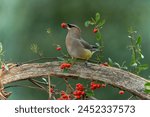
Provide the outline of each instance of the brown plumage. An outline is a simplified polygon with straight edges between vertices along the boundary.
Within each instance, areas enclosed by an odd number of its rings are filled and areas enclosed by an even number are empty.
[[[67,27],[66,27],[68,31],[68,33],[66,37],[66,47],[68,52],[70,56],[74,58],[78,58],[88,60],[90,57],[91,59],[91,57],[95,51],[95,50],[92,45],[91,45],[87,42],[81,38],[81,31],[79,27],[73,24],[67,24]]]

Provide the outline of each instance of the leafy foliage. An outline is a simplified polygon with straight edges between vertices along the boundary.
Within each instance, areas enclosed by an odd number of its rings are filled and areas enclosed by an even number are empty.
[[[0,44],[0,63],[2,66],[3,62],[2,57],[4,53],[3,51],[3,47],[1,41]]]
[[[118,63],[111,60],[113,59],[109,58],[108,57],[108,61],[110,66],[114,66],[121,69],[127,70],[129,68],[124,64],[127,62],[123,61],[123,63],[121,65]]]
[[[32,52],[36,54],[40,57],[44,56],[43,55],[42,51],[40,49],[37,44],[33,43],[33,45],[32,43],[30,48]]]
[[[145,85],[145,91],[146,93],[150,94],[150,82],[147,82]]]
[[[99,54],[97,56],[97,60],[100,62],[102,62],[103,56],[104,43],[102,37],[101,31],[102,27],[105,23],[105,20],[102,20],[100,14],[101,13],[96,13],[95,17],[91,17],[91,19],[86,21],[85,22],[85,27],[94,26],[93,33],[97,33],[95,34],[97,42],[96,44],[99,48]]]
[[[140,35],[137,35],[137,31],[134,31],[132,27],[130,27],[128,31],[129,32],[129,36],[128,36],[130,40],[131,44],[129,47],[128,47],[131,52],[131,59],[130,66],[133,70],[132,71],[137,74],[138,74],[142,71],[148,69],[148,65],[147,64],[143,64],[142,65],[141,60],[144,59],[144,54],[143,56],[141,47],[142,41],[142,39]]]

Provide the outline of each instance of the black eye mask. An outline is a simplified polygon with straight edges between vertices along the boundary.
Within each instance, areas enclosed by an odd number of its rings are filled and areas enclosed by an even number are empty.
[[[75,25],[71,24],[67,24],[69,28],[76,27]]]

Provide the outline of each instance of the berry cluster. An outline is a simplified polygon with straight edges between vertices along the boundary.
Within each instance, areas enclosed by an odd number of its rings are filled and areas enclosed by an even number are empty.
[[[91,90],[94,90],[101,87],[101,85],[93,82],[91,82],[90,86]]]
[[[67,28],[67,24],[65,23],[61,23],[61,27],[63,28]]]
[[[71,98],[69,97],[71,96],[66,93],[67,92],[62,91],[61,92],[61,97],[56,100],[70,100]]]
[[[61,69],[67,69],[71,67],[71,64],[69,63],[62,63],[60,66]]]
[[[77,85],[76,83],[76,89],[73,93],[76,99],[80,99],[84,94],[85,96],[84,88],[82,84],[78,83]]]

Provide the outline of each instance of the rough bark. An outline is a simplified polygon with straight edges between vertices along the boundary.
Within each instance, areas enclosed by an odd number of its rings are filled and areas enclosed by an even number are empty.
[[[98,64],[88,63],[87,67],[84,63],[75,63],[65,74],[60,68],[60,62],[57,62],[53,61],[55,62],[39,63],[23,64],[23,65],[16,67],[11,68],[10,71],[9,71],[2,76],[1,81],[1,82],[3,85],[8,84],[12,82],[29,79],[30,78],[35,78],[44,77],[49,75],[54,76],[61,78],[81,78],[89,80],[95,80],[104,82],[111,85],[127,91],[138,97],[142,99],[150,99],[150,95],[144,93],[144,84],[149,81],[141,77],[131,73],[117,68],[104,66],[96,65]]]

